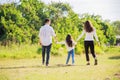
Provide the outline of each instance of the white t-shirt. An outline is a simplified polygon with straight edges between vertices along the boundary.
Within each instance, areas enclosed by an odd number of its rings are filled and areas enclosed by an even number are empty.
[[[85,34],[86,34],[85,39],[85,41],[94,41],[94,36],[97,42],[98,40],[99,42],[98,37],[96,33],[96,29],[94,28],[95,29],[91,32],[86,32],[84,29],[82,33],[78,38],[77,41]]]
[[[65,42],[67,41],[60,41],[62,42],[57,42],[57,44],[65,44],[65,46],[66,46],[68,51],[70,51],[75,48],[76,42],[73,41],[73,46],[71,47],[69,47],[67,43]]]
[[[56,36],[56,35],[52,27],[48,25],[45,25],[41,27],[39,33],[39,37],[43,46],[47,46],[51,44],[52,42],[52,36]]]

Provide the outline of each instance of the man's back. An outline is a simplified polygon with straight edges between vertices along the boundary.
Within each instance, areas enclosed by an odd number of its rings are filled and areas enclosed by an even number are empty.
[[[39,36],[41,41],[42,45],[47,46],[51,44],[52,42],[52,36],[55,36],[55,33],[52,27],[48,25],[45,25],[41,27],[40,30]]]

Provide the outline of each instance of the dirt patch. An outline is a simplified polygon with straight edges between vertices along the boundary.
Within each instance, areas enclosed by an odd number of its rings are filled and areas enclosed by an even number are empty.
[[[115,77],[119,79],[120,79],[120,73],[118,73],[114,74]]]
[[[112,80],[109,78],[105,78],[105,80]]]

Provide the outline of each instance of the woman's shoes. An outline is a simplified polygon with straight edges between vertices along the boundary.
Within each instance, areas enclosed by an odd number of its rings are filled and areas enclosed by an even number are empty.
[[[88,65],[90,65],[90,63],[85,64]]]
[[[98,65],[98,62],[96,58],[95,61],[94,65]],[[86,65],[90,65],[89,61]]]

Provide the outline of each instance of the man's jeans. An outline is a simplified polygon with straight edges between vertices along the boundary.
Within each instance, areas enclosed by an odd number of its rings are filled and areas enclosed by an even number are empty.
[[[50,64],[49,63],[50,54],[51,46],[53,44],[48,45],[50,46],[42,46],[42,62],[44,65],[45,59],[45,52],[47,56],[46,57],[46,65]]]

